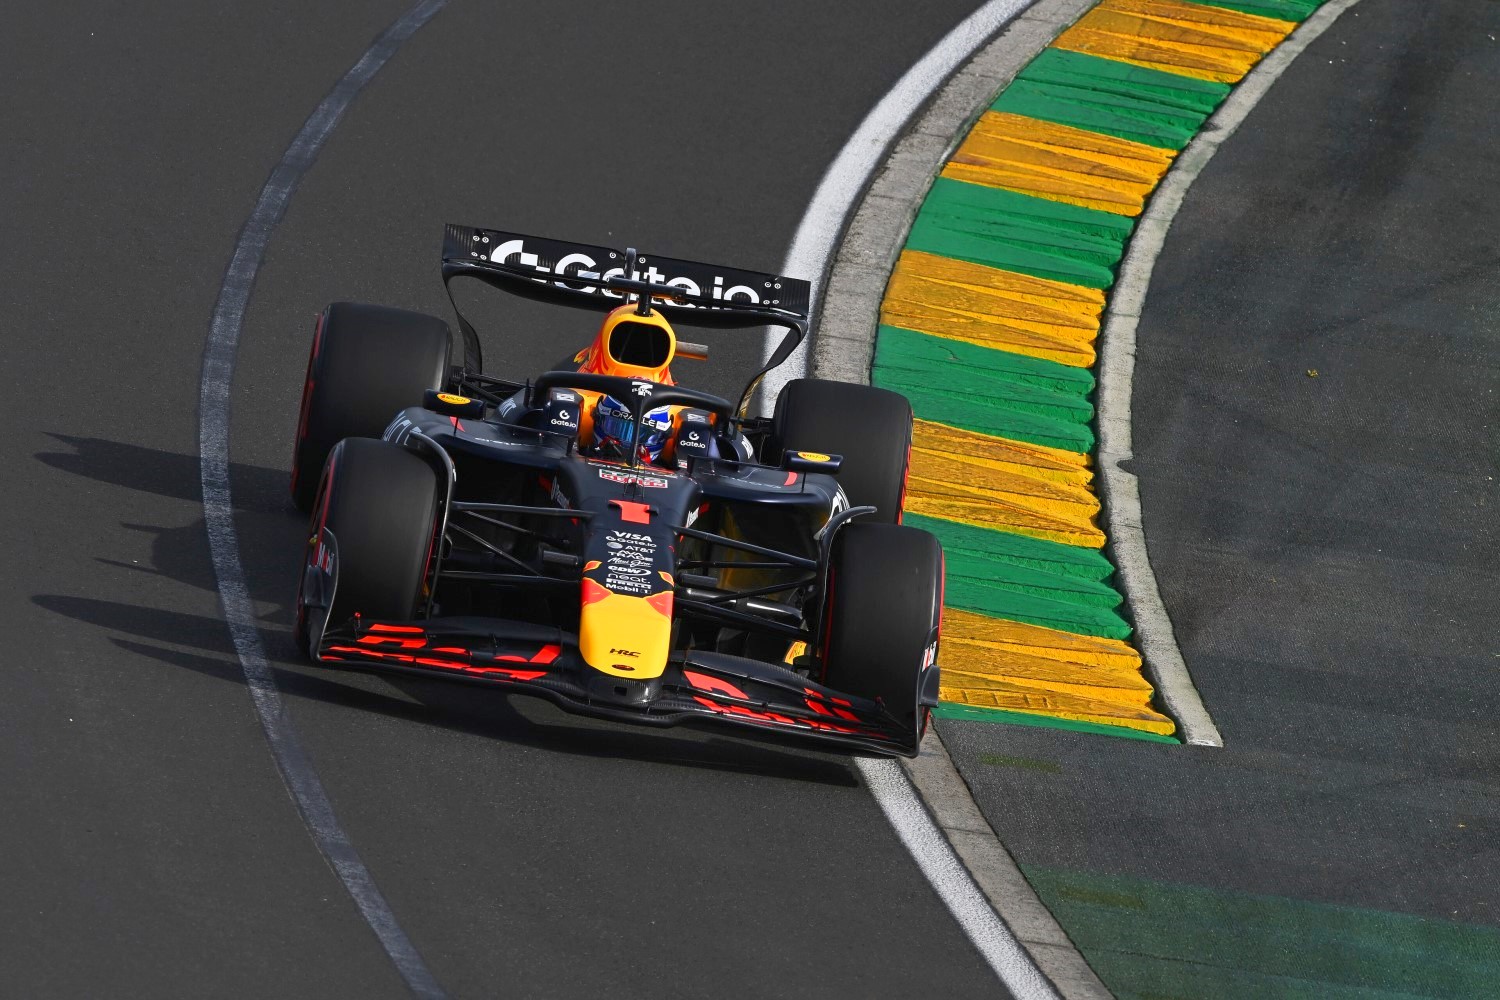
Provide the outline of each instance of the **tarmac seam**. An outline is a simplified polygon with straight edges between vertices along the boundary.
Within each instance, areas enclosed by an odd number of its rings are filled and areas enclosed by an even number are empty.
[[[294,192],[354,99],[403,44],[445,6],[448,0],[420,0],[381,33],[313,111],[272,170],[239,234],[214,307],[203,354],[199,407],[200,475],[205,522],[213,568],[225,618],[251,700],[279,773],[314,843],[334,871],[411,992],[420,998],[442,998],[446,995],[404,931],[339,821],[326,791],[288,713],[265,650],[243,566],[233,516],[229,460],[231,391],[238,343],[256,278],[272,235]]]
[[[924,113],[894,147],[857,208],[830,270],[812,350],[813,376],[867,384],[880,306],[890,273],[923,198],[943,164],[990,102],[1043,48],[1094,5],[1097,0],[1038,0],[950,78]],[[1003,981],[1019,996],[1061,997],[1065,1000],[1109,1000],[1111,994],[1028,883],[979,808],[933,726],[924,739],[919,757],[899,764],[859,758],[858,765],[884,813],[942,899],[987,960],[994,960],[984,925],[997,921],[1019,945],[1041,982],[1025,980],[1037,992],[1025,993],[997,967]],[[923,824],[910,815],[914,806],[938,836],[916,839]],[[976,891],[989,904],[977,913],[967,891]]]
[[[1144,534],[1138,478],[1119,464],[1133,458],[1131,422],[1132,387],[1136,349],[1136,330],[1156,261],[1163,248],[1168,231],[1189,190],[1219,148],[1232,135],[1293,60],[1359,0],[1334,0],[1323,5],[1275,48],[1241,81],[1182,153],[1156,189],[1134,231],[1107,306],[1101,337],[1097,406],[1098,447],[1096,452],[1108,535],[1121,585],[1135,620],[1135,638],[1149,676],[1188,744],[1221,747],[1224,741],[1194,685],[1178,645],[1150,563]]]

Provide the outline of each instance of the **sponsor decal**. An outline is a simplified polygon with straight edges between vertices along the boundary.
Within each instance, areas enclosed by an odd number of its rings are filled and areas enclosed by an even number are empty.
[[[410,418],[400,415],[388,426],[383,435],[384,439],[393,443],[401,444],[413,429],[414,425]]]
[[[444,392],[437,393],[437,399],[447,404],[454,405],[466,405],[472,402],[470,398],[465,396]]]
[[[611,648],[608,652],[612,655],[617,655],[631,657],[639,657],[639,652],[620,648]]]
[[[822,453],[808,452],[802,451],[797,453],[802,459],[813,462],[824,463],[831,461],[831,456]]]
[[[648,488],[666,488],[670,485],[667,479],[654,476],[631,472],[621,472],[605,468],[599,468],[599,478],[624,485],[633,484]]]
[[[543,411],[549,425],[563,433],[574,434],[578,431],[581,402],[580,397],[572,391],[555,389],[550,392]]]
[[[574,291],[600,295],[613,299],[623,299],[626,293],[570,283],[565,279],[571,275],[583,276],[593,280],[626,274],[623,266],[604,266],[590,254],[575,251],[562,256],[551,266],[544,264],[538,254],[527,250],[524,238],[515,238],[496,244],[489,254],[490,261],[531,267],[542,274],[550,274],[558,276],[551,284]],[[689,295],[730,303],[762,304],[762,292],[772,295],[779,294],[780,282],[765,282],[775,287],[758,290],[746,284],[726,284],[724,276],[714,274],[707,288],[691,278],[663,272],[646,258],[640,258],[638,263],[646,268],[632,272],[630,278],[679,288]],[[700,307],[698,303],[684,302],[677,304],[686,308]],[[772,304],[779,303],[779,298],[769,298]],[[609,257],[620,260],[613,251]]]
[[[652,586],[650,579],[656,559],[658,545],[652,537],[642,533],[612,529],[605,543],[609,553],[604,566],[606,587],[613,592],[645,597],[651,593]]]

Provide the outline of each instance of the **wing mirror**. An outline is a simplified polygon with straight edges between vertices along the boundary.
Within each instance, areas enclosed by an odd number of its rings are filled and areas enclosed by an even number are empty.
[[[472,418],[482,418],[485,408],[484,401],[456,394],[429,389],[424,392],[423,408],[447,415]]]
[[[811,452],[787,450],[783,453],[780,467],[784,470],[807,473],[822,473],[832,475],[837,474],[842,464],[842,456]]]

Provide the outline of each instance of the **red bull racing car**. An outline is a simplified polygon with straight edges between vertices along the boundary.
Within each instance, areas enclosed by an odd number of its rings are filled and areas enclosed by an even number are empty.
[[[548,698],[568,711],[644,724],[720,723],[884,753],[914,755],[937,697],[943,558],[934,536],[900,523],[913,419],[905,398],[877,388],[807,379],[787,383],[770,418],[746,416],[754,387],[807,336],[810,286],[795,278],[450,224],[445,231],[442,273],[446,287],[466,277],[515,294],[606,313],[594,342],[558,368],[521,381],[484,374],[479,335],[458,309],[460,359],[444,320],[379,306],[335,302],[320,315],[314,334],[294,452],[291,493],[312,518],[296,604],[297,642],[320,665],[438,675]],[[679,357],[705,358],[706,348],[678,340],[671,319],[708,327],[777,327],[787,334],[736,402],[677,385],[670,367]]]

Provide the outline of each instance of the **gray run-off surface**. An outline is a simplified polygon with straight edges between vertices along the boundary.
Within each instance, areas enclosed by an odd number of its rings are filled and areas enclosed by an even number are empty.
[[[1023,866],[1140,878],[1391,911],[1475,924],[1500,924],[1493,873],[1500,868],[1500,656],[1497,428],[1500,424],[1500,323],[1495,285],[1500,268],[1500,206],[1485,187],[1500,171],[1493,105],[1500,83],[1500,7],[1476,2],[1428,5],[1366,0],[1339,20],[1285,74],[1198,179],[1168,237],[1141,320],[1135,390],[1134,443],[1151,557],[1189,669],[1225,739],[1225,749],[1178,748],[1041,730],[943,722],[939,729],[994,825]]]

